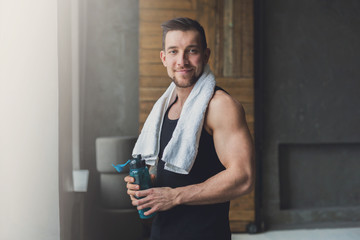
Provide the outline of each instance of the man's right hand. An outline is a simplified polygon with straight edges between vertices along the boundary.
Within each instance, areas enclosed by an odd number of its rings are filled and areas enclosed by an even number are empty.
[[[136,184],[134,184],[135,180],[134,178],[130,176],[126,176],[124,179],[124,181],[128,184],[126,185],[127,189],[127,193],[130,197],[131,201],[136,200],[135,195],[136,191],[140,190],[140,186]]]
[[[130,197],[131,201],[136,200],[135,195],[136,191],[140,190],[140,186],[136,184],[134,184],[135,179],[134,178],[130,176],[126,176],[124,179],[124,181],[128,184],[126,185],[127,189],[127,193]],[[154,184],[155,180],[155,176],[154,174],[150,174],[150,177],[153,184]]]

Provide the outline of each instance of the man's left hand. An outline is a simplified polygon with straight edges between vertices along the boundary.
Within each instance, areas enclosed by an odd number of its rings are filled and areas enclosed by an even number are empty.
[[[138,210],[149,208],[151,209],[144,213],[145,215],[149,215],[155,212],[168,210],[177,205],[176,202],[176,198],[177,194],[175,189],[167,187],[162,187],[160,188],[151,188],[146,190],[136,191],[135,196],[142,199],[132,199],[132,204],[137,207]]]

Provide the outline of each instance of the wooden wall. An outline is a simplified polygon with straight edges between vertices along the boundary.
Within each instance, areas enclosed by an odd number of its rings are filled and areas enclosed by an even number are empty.
[[[140,115],[139,120],[141,129],[155,101],[159,98],[169,85],[170,81],[165,68],[162,64],[159,56],[162,45],[162,34],[161,23],[176,17],[187,17],[198,20],[204,28],[207,37],[208,47],[212,50],[209,64],[216,77],[217,84],[223,88],[242,103],[245,109],[248,123],[252,134],[254,133],[254,94],[253,83],[254,79],[253,52],[253,0],[139,0],[140,11],[139,56]],[[247,224],[255,219],[254,192],[231,202],[230,213],[231,228],[233,232],[243,232]]]

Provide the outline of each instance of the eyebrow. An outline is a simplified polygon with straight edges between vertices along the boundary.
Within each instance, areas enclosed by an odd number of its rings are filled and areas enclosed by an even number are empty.
[[[193,44],[186,47],[187,48],[191,48],[195,47],[196,48],[200,48],[200,46],[196,44]],[[167,51],[171,49],[176,49],[179,47],[175,46],[171,46],[166,49]]]
[[[171,46],[166,49],[167,50],[179,48],[175,46]]]

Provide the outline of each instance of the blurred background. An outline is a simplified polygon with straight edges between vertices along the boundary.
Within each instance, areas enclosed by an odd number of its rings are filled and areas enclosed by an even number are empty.
[[[230,218],[232,232],[237,233],[251,233],[276,229],[294,229],[351,227],[360,225],[360,101],[360,30],[360,2],[356,0],[307,0],[303,1],[285,0],[182,0],[38,0],[34,1],[14,0],[0,0],[0,240],[21,239],[52,240],[145,239],[148,234],[148,224],[140,221],[126,194],[123,178],[126,174],[117,174],[110,164],[123,163],[128,159],[137,136],[153,104],[170,83],[159,58],[161,47],[161,23],[171,18],[183,16],[197,19],[204,27],[212,53],[210,64],[217,78],[218,84],[243,103],[256,148],[257,176],[256,188],[252,193],[231,202]]]

